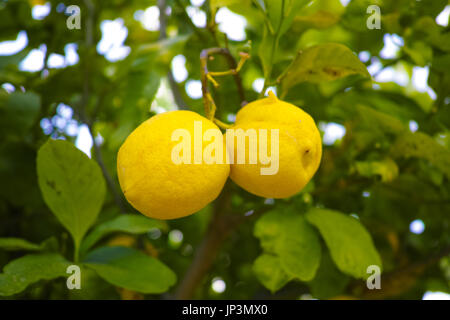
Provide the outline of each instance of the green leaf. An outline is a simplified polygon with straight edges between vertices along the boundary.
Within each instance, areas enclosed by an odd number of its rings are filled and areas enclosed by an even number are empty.
[[[268,289],[273,293],[277,291],[283,287],[288,281],[289,283],[290,278],[283,270],[280,266],[280,261],[279,257],[273,255],[267,254],[262,254],[255,260],[253,266],[253,270],[259,281]]]
[[[339,21],[339,16],[331,12],[320,10],[309,15],[307,16],[299,16],[295,18],[294,23],[297,28],[312,28],[323,29],[331,27]]]
[[[161,79],[158,73],[153,71],[148,71],[153,69],[150,63],[144,70],[131,71],[128,75],[128,80],[124,87],[123,91],[116,97],[122,102],[117,115],[118,123],[113,126],[108,143],[108,147],[113,150],[118,149],[129,134],[141,123],[150,116],[150,109],[160,85]],[[109,134],[102,129],[102,135],[107,135]]]
[[[358,173],[363,176],[368,177],[376,176],[377,175],[381,176],[381,180],[384,182],[388,182],[393,180],[397,177],[399,172],[397,164],[390,158],[385,159],[380,161],[357,161],[355,166]]]
[[[38,186],[36,174],[36,166],[35,159],[37,153],[33,146],[27,143],[23,140],[11,140],[5,143],[0,143],[0,196],[4,199],[18,207],[27,206],[34,207],[42,205],[42,198]]]
[[[132,109],[128,112],[135,112],[140,110],[132,111],[138,107],[145,108],[147,112],[158,90],[160,83],[160,78],[158,74],[154,72],[142,71],[138,71],[129,73],[128,80],[124,94],[124,98],[125,109]]]
[[[99,166],[85,154],[69,142],[61,140],[53,140],[49,139],[38,151],[37,160],[37,169],[39,186],[43,195],[44,200],[61,223],[70,232],[74,239],[76,246],[78,246],[86,232],[94,223],[100,211],[105,195],[105,183]]]
[[[19,238],[0,238],[0,250],[3,249],[8,251],[23,250],[33,251],[37,251],[43,249],[38,245],[27,241],[27,240]]]
[[[273,32],[279,36],[283,35],[291,26],[295,17],[302,8],[309,2],[312,0],[286,0],[282,1],[276,0],[265,0],[265,12],[269,19]]]
[[[285,1],[273,0],[264,0],[265,8],[265,14],[267,15],[270,25],[270,26],[269,30],[272,35],[276,35],[279,30],[281,30],[283,15],[283,2]]]
[[[297,31],[305,30],[308,28],[312,28],[321,29],[328,28],[335,24],[339,21],[340,17],[345,10],[345,8],[339,0],[316,0],[311,2],[300,11],[295,17],[294,22],[293,29]]]
[[[350,106],[354,105],[356,103],[368,106],[385,114],[390,115],[402,121],[406,125],[408,125],[410,120],[413,119],[419,120],[423,119],[426,115],[419,104],[412,99],[405,96],[403,88],[395,84],[400,92],[393,92],[387,90],[396,90],[394,89],[386,88],[386,90],[360,90],[356,91],[352,90],[345,93],[345,99]]]
[[[26,50],[22,50],[19,52],[15,54],[11,55],[4,55],[0,56],[0,70],[3,71],[3,69],[9,65],[19,65],[20,62],[29,54],[29,50],[27,48]]]
[[[436,24],[436,22],[434,18],[430,16],[423,16],[414,23],[413,27],[413,31],[418,34],[420,34],[424,37],[421,39],[425,40],[434,47],[446,52],[450,52],[450,33],[446,32],[444,28]]]
[[[390,115],[363,104],[360,104],[356,95],[348,95],[346,91],[345,93],[337,96],[333,99],[333,112],[337,116],[354,120],[355,128],[358,132],[359,135],[354,135],[354,139],[360,139],[362,131],[366,131],[369,136],[373,138],[379,138],[390,136],[396,136],[409,131],[405,124],[396,117]],[[372,147],[373,143],[368,146]]]
[[[224,7],[236,4],[236,3],[243,2],[242,0],[209,0],[211,11],[214,12],[221,7]]]
[[[355,105],[357,106],[348,106],[348,108],[353,109],[357,113],[359,122],[358,120],[357,126],[367,128],[374,132],[378,131],[383,133],[387,133],[392,135],[396,135],[401,134],[407,130],[404,124],[397,118],[376,110],[370,107],[360,104]]]
[[[445,71],[450,69],[450,54],[445,54],[443,55],[437,56],[433,56],[432,66],[441,72],[445,72]]]
[[[80,282],[80,289],[74,290],[68,290],[68,295],[67,299],[74,300],[117,300],[121,298],[119,290],[99,276],[95,270],[91,269],[87,266],[81,265],[80,268],[81,277]],[[133,296],[133,291],[129,293]]]
[[[285,0],[284,16],[281,18],[282,22],[279,35],[281,36],[282,35],[287,32],[292,25],[293,22],[299,11],[308,4],[312,2],[311,0]],[[269,0],[273,2],[275,0]],[[279,4],[279,1],[275,1],[278,2]]]
[[[259,46],[258,52],[263,68],[264,76],[266,80],[270,80],[272,67],[275,62],[275,55],[279,43],[279,39],[291,26],[295,17],[300,9],[307,4],[311,0],[288,0],[284,1],[274,0],[264,0],[264,5],[259,5],[260,8],[265,16],[265,21],[266,23],[264,28],[262,40]]]
[[[287,273],[303,281],[307,281],[313,279],[320,263],[321,248],[318,236],[314,229],[308,224],[302,216],[300,216],[286,224],[284,234],[278,248],[278,253],[280,257],[281,264]]]
[[[365,0],[353,0],[349,2],[343,15],[343,25],[348,29],[354,32],[362,32],[366,31],[373,32],[377,30],[369,30],[367,27],[367,19],[369,16],[367,13],[367,8],[371,5],[375,4],[379,5],[381,1]]]
[[[403,157],[407,158],[412,157],[424,159],[428,161],[445,174],[450,180],[450,150],[436,142],[433,138],[422,132],[413,132],[415,133],[408,132],[398,137],[392,147],[392,154],[396,157]]]
[[[175,273],[157,259],[146,255],[134,249],[123,247],[103,247],[93,251],[86,257],[85,261],[86,265],[96,271],[100,277],[117,286],[143,293],[161,293],[167,291],[176,281],[176,277]]]
[[[317,227],[325,241],[330,251],[331,256],[339,269],[343,272],[352,276],[365,279],[369,276],[366,272],[368,266],[373,265],[378,265],[381,269],[381,260],[370,235],[360,222],[357,219],[339,212],[326,209],[313,208],[306,215],[306,219],[312,224]]]
[[[269,79],[271,75],[273,54],[273,47],[277,45],[275,36],[271,34],[267,28],[264,28],[262,40],[258,48],[258,55],[261,61],[261,63],[263,68],[264,78]]]
[[[305,220],[303,216],[287,212],[274,211],[266,214],[258,220],[255,226],[254,234],[261,240],[261,244],[265,251],[272,253],[278,256],[282,267],[287,274],[303,281],[308,281],[314,278],[314,276],[319,266],[320,261],[321,249],[319,239],[315,231]]]
[[[342,293],[347,285],[350,279],[351,278],[342,273],[337,269],[330,256],[329,253],[324,253],[322,257],[320,266],[317,272],[316,276],[309,284],[311,291],[312,297],[320,299],[327,299],[332,298]]]
[[[351,75],[357,74],[370,79],[370,75],[365,66],[349,48],[341,44],[335,43],[326,43],[310,47],[300,52],[279,80],[285,92],[295,85],[307,81],[317,83],[334,80]]]
[[[9,94],[5,104],[0,106],[0,134],[5,134],[9,133],[18,134],[23,134],[27,132],[33,124],[39,112],[41,101],[39,95],[32,92],[14,92]]]
[[[286,221],[286,217],[281,215],[276,212],[270,212],[265,214],[260,218],[259,218],[254,227],[254,236],[260,240],[261,246],[266,252],[275,254],[278,248],[278,243],[280,240],[282,234],[287,223]]]
[[[130,214],[121,215],[96,227],[94,230],[89,233],[82,243],[81,250],[82,252],[86,252],[90,248],[97,242],[102,238],[111,233],[116,232],[122,232],[134,234],[141,234],[145,233],[154,228],[162,229],[163,230],[167,230],[167,224],[163,221],[151,219],[146,217],[142,215]]]
[[[66,270],[71,263],[66,260],[61,256],[57,254],[36,254],[34,255],[27,255],[11,262],[4,267],[4,273],[0,274],[0,296],[9,296],[21,292],[29,285],[37,282],[41,280],[49,280],[67,276]]]
[[[177,53],[181,52],[187,41],[190,37],[190,34],[183,34],[155,42],[150,42],[139,46],[135,51],[131,67],[133,71],[148,71],[150,67],[151,70],[158,73],[162,76],[165,75],[170,68],[170,64],[172,59]]]
[[[425,43],[421,41],[416,41],[410,46],[412,47],[406,46],[403,47],[403,51],[412,59],[414,63],[422,67],[424,67],[431,62],[432,58],[432,48]]]

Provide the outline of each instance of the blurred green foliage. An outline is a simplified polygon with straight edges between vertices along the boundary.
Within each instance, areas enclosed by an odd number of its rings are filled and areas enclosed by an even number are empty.
[[[32,7],[46,2],[37,0],[0,1],[0,41],[14,40],[22,30],[27,33],[28,45],[17,54],[0,56],[0,84],[0,111],[0,271],[0,299],[112,299],[173,297],[201,244],[213,232],[218,211],[243,220],[222,238],[210,267],[196,284],[193,297],[208,299],[284,298],[297,299],[306,293],[318,298],[390,298],[419,299],[428,290],[450,292],[450,28],[438,25],[434,19],[450,4],[447,0],[351,1],[345,6],[338,0],[209,0],[199,7],[207,16],[206,27],[195,26],[186,10],[192,6],[188,0],[174,0],[50,1],[51,11],[43,20],[32,19]],[[324,132],[330,122],[345,126],[345,137],[325,144],[321,166],[314,178],[301,193],[289,199],[270,201],[250,195],[229,181],[220,198],[193,216],[163,223],[140,216],[124,201],[118,189],[115,166],[117,149],[132,130],[157,111],[185,108],[204,114],[202,99],[190,97],[185,87],[188,81],[200,79],[200,51],[213,47],[227,47],[237,61],[241,51],[251,55],[240,72],[246,101],[253,101],[269,87],[276,87],[278,96],[309,112]],[[126,59],[110,61],[95,49],[102,38],[101,22],[120,18],[128,31],[125,43],[131,50]],[[86,124],[94,137],[102,136],[92,150],[92,160],[74,147],[75,136],[57,124],[61,102],[73,108],[75,125]],[[210,89],[218,108],[216,118],[229,123],[242,104],[233,77],[218,78],[219,87]],[[247,19],[245,41],[228,40],[213,21],[223,6]],[[171,14],[161,20],[164,32],[145,30],[135,14],[157,4]],[[46,44],[44,69],[34,72],[23,71],[18,67],[30,51]],[[46,63],[52,53],[64,55],[67,44],[76,44],[79,62],[60,68],[52,68]],[[377,66],[407,74],[406,83],[377,82],[377,77],[370,77],[366,68]],[[65,267],[78,262],[82,269],[82,290],[67,290]],[[418,66],[429,68],[427,83],[435,93],[419,92],[410,79]],[[366,266],[380,264],[382,290],[366,289]],[[64,3],[81,7],[81,30],[67,28]],[[179,54],[186,58],[187,78],[178,83],[173,80],[170,61]],[[381,29],[367,29],[367,6],[375,4],[381,8]],[[385,57],[381,52],[390,33],[402,39],[395,57]],[[230,69],[227,60],[218,55],[207,66],[214,71]],[[421,219],[426,227],[421,235],[410,232],[410,222]],[[219,278],[226,282],[225,292],[214,292],[210,284]],[[263,92],[254,91],[253,82],[264,77]],[[49,136],[67,141],[49,140]]]

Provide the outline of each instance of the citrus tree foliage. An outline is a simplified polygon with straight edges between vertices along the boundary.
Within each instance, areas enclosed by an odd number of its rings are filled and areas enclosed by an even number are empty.
[[[69,29],[65,23],[69,15],[61,1],[48,1],[50,13],[40,20],[32,17],[32,8],[47,1],[33,0],[15,0],[0,3],[0,41],[14,40],[20,32],[27,32],[27,45],[20,51],[0,57],[0,298],[81,299],[190,297],[203,298],[276,298],[297,299],[306,293],[316,298],[421,298],[426,290],[450,292],[450,138],[450,29],[436,23],[436,18],[448,4],[448,0],[424,1],[404,0],[392,1],[340,0],[209,0],[195,8],[188,0],[146,1],[70,1],[81,8],[81,29]],[[119,191],[115,166],[118,148],[134,128],[160,110],[188,109],[204,114],[202,97],[188,95],[189,82],[202,78],[200,53],[206,48],[227,48],[232,55],[215,55],[208,63],[208,70],[225,71],[235,67],[241,56],[249,57],[237,75],[216,78],[217,86],[208,86],[217,107],[216,118],[229,124],[243,103],[262,97],[269,86],[281,98],[300,107],[312,115],[324,135],[323,158],[317,174],[300,194],[285,200],[263,199],[249,194],[229,181],[217,200],[193,216],[165,222],[145,218],[126,203]],[[128,29],[124,44],[130,52],[120,60],[99,52],[103,23],[114,20]],[[223,12],[238,14],[246,18],[245,40],[228,39],[216,17]],[[84,125],[95,139],[91,159],[75,147],[75,135],[69,127]],[[35,49],[43,50],[44,65],[36,71],[24,71],[20,63]],[[56,69],[49,62],[54,54],[65,55],[68,46],[75,46],[79,60]],[[138,17],[150,6],[161,9],[156,30],[146,30]],[[66,289],[67,268],[74,263],[81,267],[81,290]],[[380,290],[369,290],[366,285],[369,265],[376,265],[382,270]],[[183,54],[188,76],[176,83],[171,66],[173,57]],[[375,3],[381,10],[381,29],[369,29],[367,8]],[[417,89],[411,81],[418,68],[428,68],[427,91]],[[383,53],[387,35],[395,35],[397,51],[393,56]],[[333,141],[325,137],[336,123],[345,129],[345,136]],[[382,71],[402,73],[404,80],[395,82],[379,80]],[[419,219],[426,225],[423,234],[410,233],[410,222]],[[215,292],[210,285],[220,277],[226,284],[225,292]],[[192,19],[195,9],[207,16],[204,25]],[[261,87],[253,85],[256,79],[263,79]],[[74,114],[62,116],[62,108]]]

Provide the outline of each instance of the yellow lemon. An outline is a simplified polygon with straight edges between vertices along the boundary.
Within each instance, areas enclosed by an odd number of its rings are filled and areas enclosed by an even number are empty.
[[[313,176],[319,167],[322,153],[321,139],[320,134],[311,116],[296,106],[278,99],[271,91],[269,97],[252,102],[245,106],[237,113],[235,125],[231,128],[235,130],[235,138],[226,138],[230,156],[232,160],[230,177],[238,185],[252,194],[268,198],[284,198],[292,196],[301,191]],[[237,163],[240,152],[238,140],[239,130],[245,133],[245,162]],[[267,137],[267,147],[262,144],[264,138]],[[251,162],[252,156],[256,161]]]
[[[206,163],[202,157],[204,151],[209,148],[213,157],[216,150],[211,151],[210,144],[219,139],[222,148],[220,154],[226,156],[226,146],[222,144],[222,134],[219,129],[214,123],[194,112],[188,111],[173,111],[157,115],[144,122],[130,134],[118,152],[117,167],[119,182],[124,195],[131,205],[146,216],[159,219],[175,219],[195,213],[211,202],[219,195],[229,175],[230,167],[226,160]],[[204,133],[213,131],[219,138],[213,139]],[[180,148],[180,144],[186,148]],[[180,161],[180,158],[188,161]]]

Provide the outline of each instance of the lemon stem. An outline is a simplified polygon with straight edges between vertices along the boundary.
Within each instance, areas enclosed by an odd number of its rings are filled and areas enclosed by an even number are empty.
[[[212,96],[209,92],[206,93],[207,97],[207,101],[208,100],[210,104],[209,105],[209,113],[205,115],[209,120],[213,120],[215,116],[215,113],[217,109],[216,105]]]
[[[215,88],[219,87],[219,83],[213,78],[216,77],[231,75],[234,77],[238,90],[241,101],[241,106],[246,104],[242,82],[239,73],[245,63],[246,60],[250,58],[250,54],[243,52],[239,52],[240,58],[238,64],[227,48],[209,48],[202,51],[200,55],[201,73],[202,90],[203,102],[206,116],[209,120],[213,120],[216,112],[217,108],[208,86],[209,82],[211,82]],[[214,54],[219,54],[226,57],[230,66],[230,70],[220,71],[209,71],[207,66],[208,60],[212,59]]]
[[[232,127],[232,125],[228,124],[225,123],[215,118],[214,117],[213,121],[218,127],[224,130],[228,129]]]

